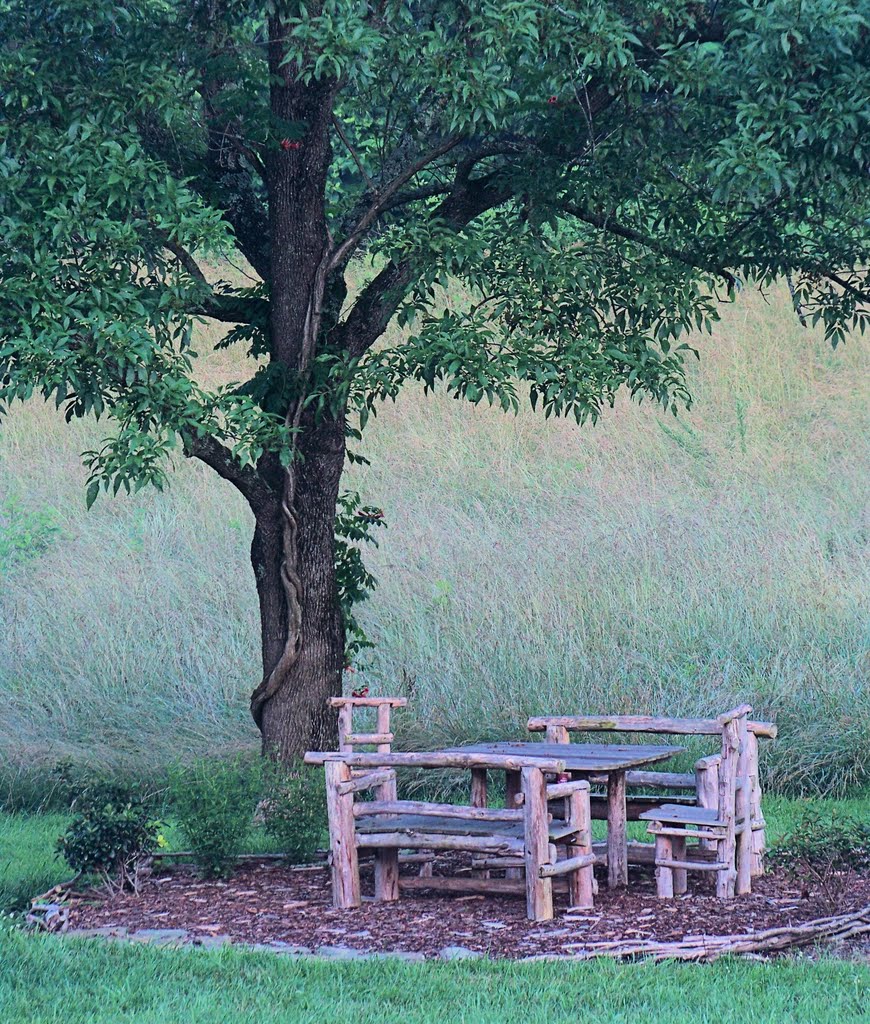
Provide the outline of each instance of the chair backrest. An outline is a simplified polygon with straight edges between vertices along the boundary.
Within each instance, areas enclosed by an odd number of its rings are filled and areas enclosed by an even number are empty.
[[[407,706],[407,698],[391,696],[374,696],[356,697],[331,697],[328,702],[329,706],[338,709],[338,750],[352,753],[357,745],[375,745],[379,753],[390,752],[394,735],[390,727],[391,710],[394,708]],[[353,719],[355,709],[372,708],[376,709],[377,720],[375,732],[354,732]]]
[[[729,828],[733,828],[736,815],[738,790],[742,790],[742,796],[748,798],[749,786],[749,768],[748,715],[752,710],[749,705],[742,705],[718,717],[721,733],[721,757],[718,768],[718,816]]]

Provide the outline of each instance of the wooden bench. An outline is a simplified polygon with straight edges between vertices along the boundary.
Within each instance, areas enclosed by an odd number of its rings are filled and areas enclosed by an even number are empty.
[[[547,783],[546,773],[564,774],[564,760],[548,758],[452,753],[443,751],[412,753],[364,753],[338,751],[306,753],[305,763],[325,766],[330,842],[330,863],[334,906],[344,908],[360,906],[359,850],[375,850],[375,900],[398,900],[400,888],[458,888],[450,882],[462,881],[464,890],[525,893],[528,918],[547,921],[553,917],[553,879],[565,878],[572,905],[591,907],[594,887],[588,781]],[[398,768],[519,771],[522,781],[517,806],[494,808],[396,799],[396,772]],[[475,854],[522,859],[525,880],[473,878],[465,879],[399,878],[399,849],[469,851]],[[557,819],[548,812],[552,801],[562,802],[562,816]],[[375,800],[356,801],[357,794],[374,790]],[[557,844],[565,848],[565,856],[559,860]]]
[[[543,732],[547,743],[570,743],[572,732],[617,732],[688,736],[693,735],[721,736],[722,727],[718,718],[672,718],[645,716],[572,716],[537,716],[529,718],[527,727],[530,732]],[[685,790],[687,795],[667,798],[670,804],[710,808],[718,806],[720,752],[696,761],[694,773],[681,773],[650,771],[629,771],[625,778],[629,789]],[[751,873],[754,878],[763,874],[766,845],[765,822],[762,811],[758,764],[758,742],[760,738],[776,738],[777,726],[771,722],[748,721],[746,738],[752,834]],[[629,820],[640,820],[648,811],[662,803],[662,792],[629,793],[626,801]],[[593,793],[591,797],[591,812],[594,820],[607,816],[603,796]],[[646,852],[631,843],[629,849],[630,859],[647,861]]]
[[[352,697],[333,697],[328,700],[328,706],[338,710],[338,751],[353,752],[358,745],[374,745],[379,753],[390,752],[394,735],[391,729],[391,713],[393,709],[407,706],[407,698],[391,696],[374,696]],[[376,728],[374,732],[357,732],[354,728],[354,713],[356,709],[374,709],[376,713]]]

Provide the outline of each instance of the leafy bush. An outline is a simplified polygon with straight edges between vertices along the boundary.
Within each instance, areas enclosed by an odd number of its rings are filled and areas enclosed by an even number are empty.
[[[276,765],[269,768],[267,777],[270,783],[268,796],[263,805],[264,829],[276,842],[282,853],[293,863],[304,863],[313,860],[326,828],[326,803],[323,771],[304,765],[301,761],[289,766]]]
[[[58,839],[56,847],[73,869],[82,873],[98,875],[109,890],[115,892],[131,889],[136,893],[143,873],[150,865],[150,857],[162,843],[160,832],[161,823],[155,816],[153,802],[120,783],[95,781],[84,786],[75,798],[78,812],[64,834]]]
[[[25,562],[37,557],[47,551],[59,536],[61,531],[51,510],[44,508],[34,510],[26,509],[18,499],[11,497],[0,503],[0,573],[6,573]]]
[[[201,759],[184,768],[173,771],[170,783],[171,799],[175,815],[203,876],[218,877],[230,874],[234,860],[241,851],[250,830],[260,794],[262,771],[258,763],[237,759],[228,762],[212,759]]]
[[[774,845],[769,855],[769,864],[781,869],[808,892],[816,888],[831,905],[836,905],[839,896],[852,882],[856,874],[870,873],[870,822],[834,812],[824,817],[817,808],[811,807],[805,811],[799,822]]]

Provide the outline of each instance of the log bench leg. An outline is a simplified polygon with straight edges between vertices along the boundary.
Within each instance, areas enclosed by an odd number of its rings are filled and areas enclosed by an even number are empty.
[[[488,787],[487,768],[474,768],[471,773],[471,807],[486,808],[488,804]],[[474,870],[470,873],[472,878],[478,878],[489,879],[491,872],[486,869],[481,870]]]
[[[758,737],[750,731],[747,736],[748,766],[750,786],[750,812],[753,825],[751,837],[751,878],[761,877],[764,873],[764,859],[766,843],[765,824],[761,802],[761,791],[759,779],[758,746]]]
[[[378,848],[375,852],[375,899],[381,901],[395,901],[399,899],[399,849],[395,848]],[[376,798],[381,801],[392,802],[397,800],[397,784],[395,777],[377,787]],[[381,725],[381,717],[380,712],[384,706],[389,712],[389,705],[379,706],[379,729]]]
[[[686,893],[687,889],[687,870],[684,868],[673,868],[673,891],[674,895],[682,895]],[[672,842],[673,858],[680,861],[686,861],[686,839],[678,837],[671,837]]]
[[[566,799],[567,820],[579,829],[574,835],[572,845],[568,847],[567,857],[592,854],[591,814],[588,790],[584,792],[574,792]],[[593,904],[594,872],[591,864],[568,874],[569,905],[573,907],[591,908]]]
[[[338,789],[339,784],[351,780],[351,770],[344,761],[328,761],[324,764],[330,841],[330,863],[332,883],[333,905],[340,909],[357,907],[361,904],[358,855],[355,838],[355,825],[353,813],[353,793],[341,794]]]
[[[545,776],[538,768],[528,767],[522,769],[522,783],[524,822],[524,844],[525,876],[528,918],[537,921],[550,920],[554,917],[552,887],[552,879],[540,877],[541,866],[549,861],[548,811]]]

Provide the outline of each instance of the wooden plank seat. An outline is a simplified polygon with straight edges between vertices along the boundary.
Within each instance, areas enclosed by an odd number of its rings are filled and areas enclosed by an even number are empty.
[[[523,840],[523,823],[521,819],[515,822],[506,822],[466,819],[452,816],[409,814],[389,815],[378,814],[359,818],[356,823],[357,846],[365,846],[364,836],[369,833],[388,832],[396,833],[397,844],[401,845],[402,838],[407,835],[422,836],[432,833],[453,836],[475,836],[488,835],[498,838]],[[463,809],[457,805],[457,810]]]
[[[720,826],[724,826],[725,822],[720,818],[718,808],[688,807],[671,803],[658,805],[655,809],[644,813],[640,816],[640,820],[655,821],[682,824],[690,824]]]
[[[663,798],[663,794],[633,794],[629,793],[626,797],[626,820],[631,821],[643,820],[643,814],[653,808],[660,806]],[[590,793],[590,806],[593,820],[608,820],[608,805],[606,793]],[[680,796],[668,795],[667,799],[673,803],[691,807],[697,805],[695,796]]]

